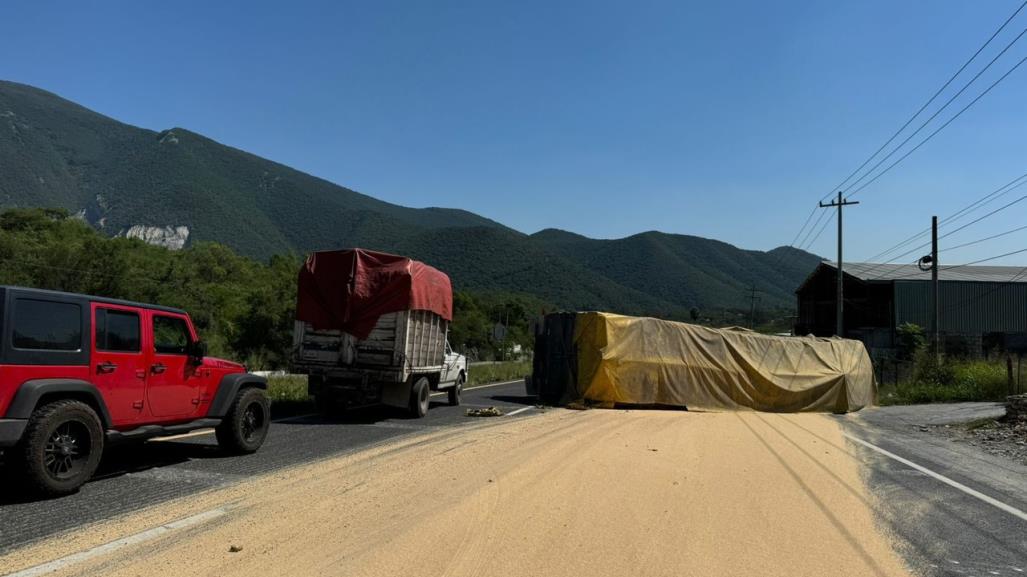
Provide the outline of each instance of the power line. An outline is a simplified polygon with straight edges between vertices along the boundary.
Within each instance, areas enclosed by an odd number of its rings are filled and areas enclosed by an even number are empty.
[[[995,260],[1016,254],[1027,252],[1027,248],[1024,248],[999,255],[990,257],[967,263],[940,268],[939,270],[950,270],[974,265]]]
[[[1027,194],[1016,200],[1003,206],[972,221],[939,237],[939,240],[943,238],[947,237],[1003,210],[1026,199],[1027,199]],[[883,264],[887,264],[904,257],[913,254],[931,244],[931,242],[920,245],[898,256]],[[868,275],[876,267],[872,267],[863,273]]]
[[[927,108],[934,102],[937,98],[981,53],[1027,5],[1027,0],[1024,1],[955,73],[886,141],[858,167],[841,182],[822,198],[821,201],[843,187],[854,176],[858,173],[890,144]],[[907,141],[923,128],[933,118],[942,111],[986,70],[994,63],[994,59],[983,69],[952,98],[944,105],[906,140]],[[1012,44],[1011,42],[999,55],[1005,52]],[[896,149],[901,148],[901,144]]]
[[[971,212],[976,209],[979,205],[988,204],[999,197],[1008,193],[1023,184],[1017,182],[1027,178],[1027,172],[1018,177],[975,202],[940,221],[944,223],[960,218],[966,213]]]
[[[958,219],[979,207],[989,203],[1010,192],[1023,183],[1016,184],[1027,177],[1027,173],[1025,173],[956,212],[941,220],[939,225],[943,225],[952,221]],[[886,255],[907,245],[922,236],[931,232],[930,226],[920,232],[865,260],[865,262],[872,262]],[[886,264],[900,257],[895,257],[881,264]]]
[[[996,86],[1004,80],[1027,60],[1027,57],[1023,57],[1016,64],[958,112],[914,147],[900,157],[886,168],[871,179],[849,194],[850,197],[858,193],[863,190],[904,160],[926,143],[955,120],[987,94]],[[1023,33],[1027,33],[1026,28]]]
[[[837,215],[835,214],[831,214],[820,228],[816,234],[810,241],[807,249],[811,247],[820,237],[829,225],[833,222]]]
[[[796,242],[807,226],[816,212],[817,207],[813,207],[807,217],[803,224],[798,231],[789,246],[791,247],[795,247]]]
[[[1027,172],[940,221],[940,225],[953,222],[967,215],[981,207],[1022,186],[1027,184]],[[926,233],[930,233],[930,227],[869,258],[866,262],[871,262],[885,255],[908,245]],[[879,264],[866,270],[865,275],[881,267],[911,254],[931,244],[928,242]],[[946,234],[942,238],[960,230],[1016,203],[1023,199],[1022,198],[959,228]]]
[[[1027,195],[1024,195],[1013,201],[979,217],[978,218],[955,229],[948,232],[940,237],[938,238],[945,238],[970,226],[980,221],[1006,209],[1027,199]],[[1026,180],[1023,184],[1027,184]]]
[[[817,218],[807,232],[803,239],[800,243],[799,248],[803,250],[808,249],[812,244],[812,242],[807,242],[811,237],[827,213],[821,211]]]
[[[944,250],[953,250],[977,244],[1014,233],[1023,230],[1027,230],[1027,225],[1025,225],[1008,231],[973,241],[950,247],[948,247]]]
[[[1027,248],[1024,248],[1006,253],[966,263],[939,268],[939,271],[944,271],[957,269],[975,265],[1022,253],[1027,252]],[[923,271],[918,271],[914,273],[892,277],[887,280],[899,280],[916,277],[921,275]],[[876,277],[878,278],[868,280],[877,280],[882,277]]]
[[[847,183],[876,157],[890,144],[943,93],[990,44],[1027,5],[1027,0],[1025,0],[988,38],[957,70],[915,113],[872,154],[868,157],[842,181],[819,199],[824,201]],[[788,247],[796,247],[796,243],[803,234],[812,219],[817,207],[813,207]],[[990,62],[968,83],[957,93],[956,98],[960,94],[997,60],[998,56]],[[820,221],[821,215],[806,234],[799,246],[803,246]],[[927,123],[948,106],[955,97],[953,97],[927,121]],[[1023,33],[1006,46],[999,54],[1000,57]],[[922,129],[923,125],[910,136],[903,144]],[[807,247],[811,245],[820,234],[819,231]],[[902,147],[902,144],[889,154],[889,156]],[[879,166],[880,162],[874,167]],[[865,174],[860,180],[866,176]]]

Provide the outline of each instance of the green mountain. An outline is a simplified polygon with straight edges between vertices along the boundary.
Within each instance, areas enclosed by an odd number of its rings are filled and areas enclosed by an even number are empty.
[[[794,303],[793,292],[798,285],[820,262],[820,257],[786,246],[768,252],[742,250],[724,242],[692,236],[669,234],[651,231],[616,240],[595,240],[561,230],[547,229],[534,234],[531,238],[541,245],[621,285],[646,293],[666,302],[701,303],[703,307],[738,308],[747,300],[743,295],[754,284],[763,303],[779,307],[791,307]]]
[[[626,313],[685,316],[690,307],[747,309],[747,288],[755,281],[764,307],[794,307],[793,291],[820,260],[814,255],[786,247],[767,252],[741,250],[726,243],[697,237],[650,232],[616,240],[597,240],[554,229],[526,235],[468,211],[440,208],[411,208],[391,204],[222,144],[179,127],[157,132],[122,124],[41,89],[0,80],[0,207],[61,207],[75,213],[106,234],[132,236],[174,247],[206,240],[222,243],[245,255],[263,260],[274,254],[329,248],[359,246],[411,255],[448,271],[459,289],[529,293],[560,307],[607,309]]]

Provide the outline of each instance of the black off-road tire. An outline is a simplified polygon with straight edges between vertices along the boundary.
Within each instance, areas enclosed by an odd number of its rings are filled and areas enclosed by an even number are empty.
[[[100,462],[104,446],[104,431],[100,420],[95,411],[87,404],[74,400],[60,400],[39,407],[32,413],[23,436],[13,452],[21,460],[20,467],[14,467],[25,489],[40,496],[58,496],[74,493],[93,475]]]
[[[216,437],[220,447],[227,452],[234,454],[247,454],[255,452],[260,448],[266,438],[270,425],[270,408],[268,399],[265,391],[258,388],[247,388],[239,391],[222,423],[215,428]]]
[[[448,390],[448,401],[451,406],[460,406],[462,394],[465,378],[464,374],[460,373],[456,382],[453,387]]]
[[[418,377],[411,388],[411,392],[409,404],[409,412],[412,417],[417,418],[422,418],[427,414],[430,403],[430,380],[425,376]]]

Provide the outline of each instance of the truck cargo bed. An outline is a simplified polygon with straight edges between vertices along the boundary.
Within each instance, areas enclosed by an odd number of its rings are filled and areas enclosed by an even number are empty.
[[[448,322],[438,315],[428,311],[417,310],[395,312],[382,315],[366,339],[360,339],[339,330],[316,330],[308,323],[297,320],[294,333],[294,369],[309,372],[335,372],[329,369],[369,370],[391,375],[388,380],[405,380],[412,373],[439,371],[444,363],[446,337]]]

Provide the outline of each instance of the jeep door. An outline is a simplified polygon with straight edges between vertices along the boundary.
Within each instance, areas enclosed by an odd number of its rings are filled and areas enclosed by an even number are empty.
[[[172,420],[189,417],[197,412],[199,400],[199,388],[202,379],[196,373],[196,365],[190,361],[188,354],[189,344],[196,339],[185,316],[172,313],[149,311],[150,357],[147,378],[146,390],[151,412],[154,417],[165,420]]]
[[[128,307],[94,302],[91,306],[91,316],[93,323],[91,342],[91,380],[102,394],[115,427],[135,424],[144,419],[145,386],[148,366],[142,340],[142,319],[139,310]]]

